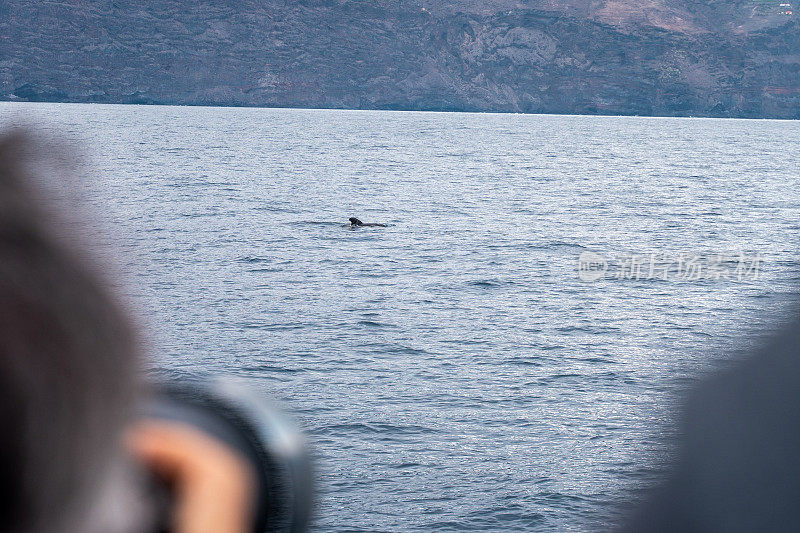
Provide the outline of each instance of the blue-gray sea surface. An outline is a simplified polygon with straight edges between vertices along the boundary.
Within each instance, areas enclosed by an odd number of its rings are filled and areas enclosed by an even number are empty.
[[[90,221],[105,254],[116,253],[121,289],[134,304],[157,371],[179,378],[224,374],[243,376],[287,407],[314,445],[319,490],[315,524],[318,531],[579,531],[607,529],[664,469],[680,394],[703,374],[752,344],[793,310],[800,268],[797,239],[800,232],[800,122],[656,118],[34,104],[0,104],[0,123],[36,123],[44,130],[81,139],[92,171],[81,183],[80,192],[98,218]],[[582,281],[577,264],[583,252],[594,252],[609,262],[600,280]],[[349,216],[389,227],[343,228]],[[674,271],[650,271],[651,257],[660,264],[674,261]]]

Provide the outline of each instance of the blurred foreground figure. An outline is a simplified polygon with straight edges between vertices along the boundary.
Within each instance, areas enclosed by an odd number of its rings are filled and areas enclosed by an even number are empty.
[[[624,531],[639,532],[784,532],[800,530],[800,322],[794,322],[759,352],[701,385],[691,400],[685,414],[678,459],[668,480]]]
[[[134,332],[128,319],[65,224],[39,198],[29,169],[46,167],[35,140],[18,134],[0,139],[0,429],[0,531],[113,533],[166,531],[224,533],[305,530],[310,506],[310,474],[301,441],[273,410],[247,388],[233,384],[202,387],[163,386],[146,389],[138,384],[139,356]]]
[[[127,320],[88,263],[73,246],[54,237],[52,214],[31,194],[23,163],[30,144],[20,135],[0,139],[0,426],[3,432],[0,447],[0,531],[99,531],[126,530],[130,525],[123,516],[118,523],[110,523],[120,495],[123,458],[119,438],[130,419],[135,393],[136,350],[133,332]]]

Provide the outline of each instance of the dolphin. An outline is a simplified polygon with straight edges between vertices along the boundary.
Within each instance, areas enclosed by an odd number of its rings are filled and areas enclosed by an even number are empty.
[[[349,217],[350,227],[387,227],[387,224],[375,223],[362,223],[359,219],[354,217]]]

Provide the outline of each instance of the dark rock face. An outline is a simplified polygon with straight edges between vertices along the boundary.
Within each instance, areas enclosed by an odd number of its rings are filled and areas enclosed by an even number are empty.
[[[132,0],[0,0],[0,99],[14,100],[400,109],[800,118],[800,26],[795,15],[781,12],[779,0],[695,2],[691,0],[572,0],[556,1],[354,0],[200,0],[195,2]]]

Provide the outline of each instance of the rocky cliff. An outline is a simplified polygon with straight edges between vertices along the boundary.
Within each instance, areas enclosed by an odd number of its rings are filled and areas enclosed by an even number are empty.
[[[336,1],[224,0],[185,2],[173,0],[0,0],[0,98],[36,101],[105,102],[533,112],[800,118],[800,24],[787,0],[722,1],[658,0],[541,0],[535,1],[479,0],[340,0]]]

